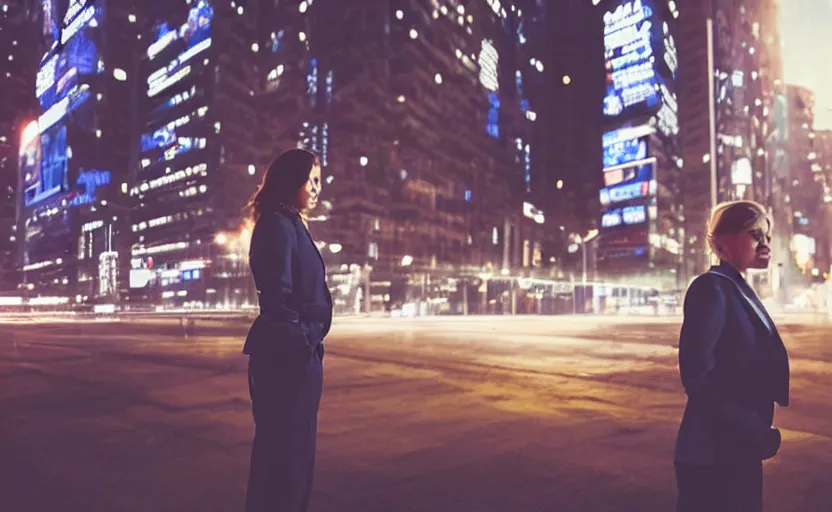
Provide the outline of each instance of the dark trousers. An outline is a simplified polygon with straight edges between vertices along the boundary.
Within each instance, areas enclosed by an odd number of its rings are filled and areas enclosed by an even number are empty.
[[[317,430],[317,416],[322,390],[322,363],[323,347],[319,345],[312,353],[252,353],[249,362],[249,386],[253,409],[255,428],[246,501],[246,512],[303,512],[307,510],[312,488]]]
[[[709,465],[693,465],[676,463],[676,476],[678,489],[677,512],[762,512],[763,477],[762,462]]]

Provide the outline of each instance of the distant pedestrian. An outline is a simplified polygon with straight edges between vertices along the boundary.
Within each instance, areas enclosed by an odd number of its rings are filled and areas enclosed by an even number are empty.
[[[317,418],[323,383],[322,362],[324,355],[323,340],[329,331],[332,318],[332,299],[327,286],[324,262],[308,230],[307,215],[317,204],[322,185],[320,164],[314,153],[292,148],[278,156],[269,167],[258,190],[248,204],[255,222],[250,245],[250,264],[258,294],[260,311],[247,336],[243,353],[249,355],[249,384],[255,427],[246,503],[246,512],[305,512],[308,507],[312,486],[317,434]]]
[[[779,430],[772,428],[775,402],[781,406],[789,404],[789,362],[786,349],[771,318],[762,303],[742,276],[748,268],[765,269],[769,264],[770,222],[763,207],[751,201],[737,201],[719,205],[713,213],[709,228],[708,244],[721,263],[695,279],[688,289],[684,303],[684,319],[679,342],[679,364],[682,382],[688,398],[678,435],[675,458],[678,493],[677,512],[762,512],[763,480],[762,461],[775,456],[782,442]]]

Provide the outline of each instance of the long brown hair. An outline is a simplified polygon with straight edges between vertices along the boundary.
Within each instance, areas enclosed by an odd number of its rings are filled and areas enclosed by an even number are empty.
[[[310,172],[315,165],[320,165],[318,157],[312,152],[302,149],[293,148],[285,151],[275,158],[268,168],[258,189],[251,198],[246,206],[253,220],[257,220],[264,211],[281,209],[297,212],[297,202],[298,192],[308,181]]]

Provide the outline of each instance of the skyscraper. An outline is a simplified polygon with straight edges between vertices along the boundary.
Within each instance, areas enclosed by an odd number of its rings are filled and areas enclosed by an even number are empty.
[[[609,274],[625,275],[632,282],[642,279],[665,289],[681,288],[680,278],[683,235],[681,196],[681,172],[682,164],[676,88],[679,65],[675,41],[677,12],[675,3],[662,0],[631,0],[602,3],[603,10],[606,81],[606,94],[603,101],[605,132],[600,143],[603,148],[603,183],[600,194],[602,209],[598,239],[598,266]]]
[[[545,68],[540,44],[532,39],[541,33],[545,15],[541,2],[436,2],[424,0],[352,1],[316,0],[312,2],[282,2],[269,14],[263,10],[260,47],[268,50],[260,73],[266,76],[266,89],[275,102],[268,106],[277,141],[287,141],[295,133],[297,143],[321,153],[326,180],[321,211],[312,217],[312,228],[332,269],[347,276],[372,267],[372,284],[361,292],[379,306],[408,301],[410,293],[426,298],[432,290],[453,288],[449,280],[468,274],[542,264],[540,244],[533,227],[545,219],[531,201],[537,191],[534,161],[542,141],[537,123]],[[356,297],[336,295],[336,302],[352,305]]]
[[[771,209],[774,220],[773,272],[788,272],[790,267],[789,244],[791,225],[787,155],[785,145],[788,134],[785,92],[783,88],[776,1],[766,0],[751,3],[732,0],[710,0],[680,5],[680,67],[682,90],[680,94],[681,124],[684,142],[684,193],[686,240],[685,248],[686,274],[688,280],[707,267],[706,232],[710,209],[702,206],[735,199],[754,199]],[[775,277],[771,283],[775,289],[781,278]]]
[[[264,141],[262,118],[257,115],[256,102],[262,86],[256,73],[257,41],[257,3],[198,1],[160,4],[146,34],[143,56],[139,65],[140,84],[137,103],[138,119],[134,162],[128,186],[132,207],[129,241],[131,302],[182,305],[242,306],[253,300],[246,260],[248,230],[242,207],[257,187],[257,170],[264,162],[257,144]]]
[[[118,295],[119,284],[117,236],[126,210],[121,206],[118,184],[125,181],[128,164],[129,70],[133,44],[138,34],[132,1],[81,0],[59,1],[43,0],[42,31],[47,50],[40,61],[34,91],[42,110],[35,124],[30,125],[25,147],[21,148],[22,159],[20,200],[21,222],[24,237],[22,269],[25,287],[32,298],[30,304],[59,304],[115,301]]]

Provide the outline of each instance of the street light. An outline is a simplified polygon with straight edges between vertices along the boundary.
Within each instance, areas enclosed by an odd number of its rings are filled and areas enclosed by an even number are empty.
[[[408,266],[412,264],[413,262],[413,257],[410,255],[404,255],[401,261],[401,266]]]

